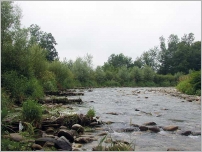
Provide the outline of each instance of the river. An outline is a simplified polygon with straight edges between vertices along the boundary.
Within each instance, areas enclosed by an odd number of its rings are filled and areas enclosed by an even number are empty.
[[[177,132],[182,131],[196,131],[201,132],[201,106],[199,102],[189,102],[178,97],[175,97],[160,91],[161,88],[156,89],[148,88],[95,88],[92,92],[84,91],[85,95],[79,97],[85,102],[80,105],[72,105],[77,113],[86,113],[92,106],[96,112],[96,116],[99,116],[101,120],[105,122],[110,121],[115,123],[101,126],[104,130],[114,130],[108,134],[114,139],[119,139],[127,141],[135,145],[135,151],[165,151],[169,148],[177,148],[178,150],[189,151],[201,151],[201,136],[192,136],[194,135],[185,136],[181,135]],[[173,132],[165,131],[161,128],[161,131],[157,133],[153,133],[148,131],[143,132],[143,131],[136,130],[132,132],[120,132],[117,130],[124,128],[129,128],[131,123],[141,125],[147,122],[155,122],[159,126],[163,126],[176,125],[180,128],[178,130]],[[86,144],[82,147],[86,150],[91,150],[93,146],[97,145],[100,138],[96,141],[90,144]],[[106,114],[111,112],[116,113],[116,115]],[[95,135],[100,131],[92,133]]]

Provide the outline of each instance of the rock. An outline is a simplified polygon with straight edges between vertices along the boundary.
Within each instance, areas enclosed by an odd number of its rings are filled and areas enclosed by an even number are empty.
[[[49,142],[56,143],[56,139],[52,138],[44,137],[40,138],[39,138],[35,140],[35,144],[38,144],[42,146],[43,147],[46,142]]]
[[[137,124],[131,124],[131,126],[135,127],[139,127],[139,125]]]
[[[76,144],[74,143],[73,147],[76,148],[80,148],[84,145],[80,144]]]
[[[192,102],[192,100],[190,99],[186,100],[189,102]]]
[[[119,114],[114,112],[110,112],[105,114],[117,115]]]
[[[53,127],[49,127],[46,131],[47,134],[54,134],[54,128]]]
[[[10,139],[18,142],[23,140],[23,136],[18,133],[11,133],[10,135]]]
[[[81,149],[77,148],[73,148],[72,151],[83,151]]]
[[[201,135],[201,132],[192,132],[193,137],[194,136],[198,136]]]
[[[32,146],[32,150],[41,150],[43,147],[41,145],[37,144],[33,144]]]
[[[55,145],[56,148],[69,151],[72,151],[72,144],[63,136],[62,136],[56,140]]]
[[[109,134],[106,132],[101,132],[103,133],[99,133],[98,136],[103,136]]]
[[[58,137],[64,136],[67,140],[68,139],[72,144],[74,142],[74,138],[72,132],[71,132],[67,130],[60,130],[58,133]]]
[[[154,122],[146,122],[148,123],[146,123],[142,124],[147,126],[148,125],[156,125],[156,123]]]
[[[168,148],[167,151],[180,151],[175,148]]]
[[[83,133],[84,132],[84,128],[80,125],[78,124],[74,124],[72,127],[72,129],[77,131],[79,134],[80,132]]]
[[[80,137],[75,139],[75,143],[89,143],[93,141],[93,138],[87,137]]]
[[[144,97],[147,99],[149,97]]]
[[[106,121],[108,122],[104,122],[109,125],[115,122],[110,121]]]
[[[135,109],[135,111],[141,111],[139,109]]]
[[[184,131],[179,134],[186,136],[187,136],[191,134],[193,132],[189,131]]]
[[[94,122],[90,123],[90,126],[94,126],[98,125],[98,122]]]
[[[178,129],[178,126],[165,126],[167,127],[163,127],[161,128],[165,131],[174,131]]]
[[[139,126],[140,131],[147,131],[148,129],[148,127],[144,126]]]
[[[124,132],[131,132],[135,131],[135,128],[124,128],[124,130],[123,128]]]
[[[67,129],[67,127],[65,126],[60,126],[60,129]]]
[[[56,144],[52,142],[50,142],[49,141],[45,143],[45,146],[48,147],[52,147]]]
[[[157,127],[149,127],[148,129],[153,132],[158,133],[156,132],[160,132],[160,129]]]

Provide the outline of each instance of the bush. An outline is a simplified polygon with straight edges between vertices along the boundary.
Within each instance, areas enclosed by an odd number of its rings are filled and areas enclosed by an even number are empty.
[[[40,80],[43,87],[45,91],[57,91],[57,83],[55,74],[53,72],[49,71],[45,70],[47,71],[42,72],[40,76]]]
[[[111,81],[106,81],[105,84],[106,86],[110,86],[111,88],[111,86],[116,87],[120,87],[121,86],[120,83],[113,80],[109,80]]]
[[[2,85],[5,89],[5,90],[10,92],[11,96],[11,98],[15,98],[16,100],[21,101],[24,99],[25,99],[25,93],[27,81],[27,78],[22,75],[20,75],[16,72],[18,71],[9,71],[5,72],[2,76]]]
[[[192,72],[190,75],[191,79],[190,77],[190,84],[192,84],[195,91],[197,90],[201,90],[201,71],[194,71],[196,72]]]
[[[9,139],[2,138],[1,143],[1,150],[4,151],[31,151],[31,146],[29,142],[29,144],[21,142],[12,141]]]
[[[38,99],[44,95],[43,88],[39,83],[39,81],[35,78],[30,79],[28,82],[27,81],[25,93],[26,97],[33,99]]]
[[[22,112],[23,120],[30,122],[33,122],[35,124],[40,123],[40,122],[42,118],[42,109],[41,105],[36,102],[37,101],[32,100],[28,100],[24,102],[22,108]]]
[[[201,93],[200,94],[201,88],[201,72],[199,71],[195,71],[188,75],[182,76],[179,78],[180,81],[176,88],[180,91],[187,94],[192,95],[200,95]]]
[[[94,108],[90,108],[87,113],[86,116],[90,118],[93,118],[95,116],[95,112]]]

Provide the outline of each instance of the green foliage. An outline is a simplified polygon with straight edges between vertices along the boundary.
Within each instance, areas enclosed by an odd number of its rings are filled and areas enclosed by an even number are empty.
[[[9,92],[10,92],[12,98],[16,98],[18,100],[23,101],[21,100],[25,99],[25,92],[26,88],[27,78],[21,75],[17,75],[19,74],[15,71],[7,71],[9,72],[5,72],[2,76],[2,86],[5,86],[5,89]]]
[[[111,87],[120,87],[121,86],[120,83],[114,80],[109,80],[111,81],[106,81],[105,84],[106,86]]]
[[[153,81],[155,73],[154,72],[151,67],[147,66],[146,65],[143,69],[144,82],[150,81],[151,83]]]
[[[186,76],[182,76],[180,79],[180,81],[176,88],[180,91],[187,94],[192,95],[197,94],[195,95],[200,95],[201,93],[200,94],[201,88],[201,71],[195,71],[193,72],[187,76],[185,77]]]
[[[72,71],[73,75],[74,73],[75,79],[76,79],[84,86],[89,85],[89,83],[86,83],[94,79],[93,76],[93,71],[91,65],[91,61],[89,60],[92,60],[88,57],[83,59],[83,58],[78,57],[74,63],[73,62]]]
[[[44,89],[44,91],[56,91],[57,89],[57,83],[55,74],[53,72],[46,70],[47,71],[43,71],[40,76],[40,80],[42,85]]]
[[[34,99],[38,99],[44,95],[43,88],[40,84],[38,80],[36,78],[32,78],[28,80],[25,92],[26,97],[29,98]]]
[[[103,143],[106,139],[107,135],[105,135],[100,141],[98,145],[99,146],[94,147],[93,150],[94,151],[134,151],[135,149],[133,148],[133,144],[131,143],[126,143],[119,141],[121,142],[117,141],[113,141],[112,138],[107,138],[111,140],[111,145],[109,146],[104,146],[102,145]]]
[[[62,62],[58,61],[53,61],[53,62],[49,64],[49,70],[53,73],[54,73],[56,81],[57,81],[57,87],[60,89],[66,88],[70,88],[73,87],[73,75],[71,71],[69,70],[68,65]]]
[[[42,109],[41,105],[36,102],[37,101],[31,100],[27,100],[23,103],[22,108],[23,108],[22,110],[22,114],[23,120],[30,122],[33,122],[35,124],[39,123],[41,121],[42,115]]]
[[[80,123],[79,122],[79,116],[78,115],[73,113],[74,114],[67,115],[65,116],[63,121],[62,124],[62,125],[66,126],[70,128],[72,127],[72,125]]]
[[[39,45],[39,46],[47,51],[46,58],[49,61],[53,61],[58,58],[58,53],[55,48],[55,45],[57,45],[56,41],[52,35],[51,33],[47,33],[42,31],[40,31],[40,27],[37,25],[32,24],[29,28],[30,33],[31,35],[30,44],[33,45],[35,43]]]
[[[130,76],[131,81],[137,82],[137,83],[143,80],[144,79],[143,72],[141,69],[136,66],[135,66],[131,69]]]
[[[90,108],[87,113],[86,116],[90,118],[93,118],[95,116],[95,112],[94,108]]]
[[[108,57],[108,61],[109,65],[111,65],[115,67],[116,68],[123,67],[121,66],[126,66],[128,68],[132,66],[132,58],[125,56],[123,56],[125,55],[121,53],[117,55],[114,54],[110,55],[109,59]]]
[[[2,138],[1,143],[1,151],[31,151],[31,143],[16,142],[6,138]]]

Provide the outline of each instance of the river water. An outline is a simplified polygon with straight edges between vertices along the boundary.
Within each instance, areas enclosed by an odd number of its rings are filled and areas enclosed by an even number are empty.
[[[85,114],[92,106],[96,112],[96,116],[99,116],[101,120],[105,122],[110,121],[115,123],[107,125],[103,125],[102,128],[106,130],[113,130],[108,132],[113,139],[124,140],[135,145],[135,151],[165,151],[169,148],[174,148],[185,151],[201,151],[201,136],[184,136],[179,134],[178,131],[197,131],[201,132],[201,105],[196,102],[188,102],[182,99],[157,91],[152,91],[152,88],[129,88],[99,88],[93,89],[93,92],[84,91],[85,95],[80,97],[85,103],[81,105],[72,105],[76,112]],[[136,130],[132,132],[122,132],[116,131],[123,128],[129,128],[131,123],[141,125],[147,122],[155,122],[159,126],[177,125],[179,128],[179,130],[174,132],[164,131],[161,128],[161,131],[157,133],[152,133],[148,131],[144,132],[142,131]],[[91,150],[92,147],[98,144],[99,140],[92,143],[84,145],[85,150]],[[111,112],[115,113],[118,115],[106,114]]]

